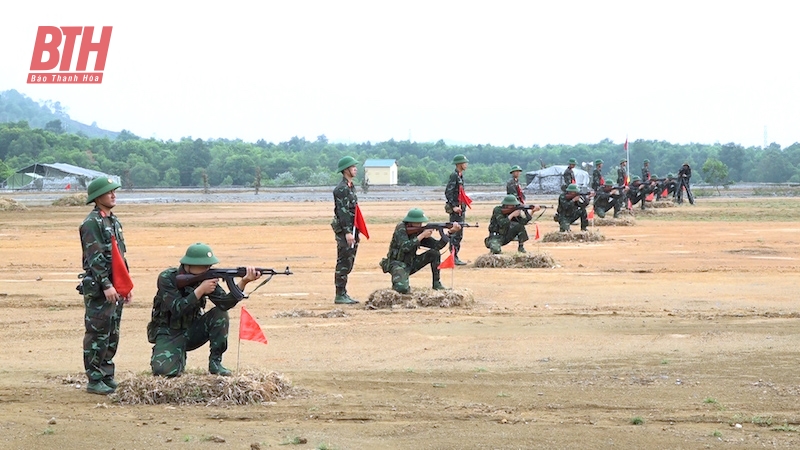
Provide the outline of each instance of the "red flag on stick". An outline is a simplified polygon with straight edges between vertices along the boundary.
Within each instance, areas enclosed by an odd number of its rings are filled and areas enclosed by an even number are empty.
[[[449,256],[443,261],[438,265],[438,269],[454,268],[455,266],[454,253],[454,249],[451,249],[451,252]]]
[[[540,237],[540,232],[538,223],[535,223],[535,233],[534,240],[539,240],[541,236]]]
[[[645,201],[651,202],[653,201],[655,197],[654,193],[651,192],[651,193],[646,196]]]
[[[268,342],[259,325],[246,309],[242,305],[240,318],[239,339],[242,340],[248,340],[267,344]]]
[[[129,274],[128,269],[119,249],[115,236],[112,236],[112,247],[111,270],[111,281],[118,294],[124,297],[128,297],[134,286]]]
[[[460,203],[464,204],[469,208],[471,209],[471,204],[472,202],[471,198],[467,196],[463,188],[463,186],[459,186],[459,190],[458,199]]]
[[[594,210],[591,210],[588,214],[587,218],[590,219],[588,220],[594,219]]]
[[[624,150],[627,151],[628,149],[628,139],[627,136],[624,144]]]
[[[71,185],[72,184],[68,183],[65,188],[65,190],[69,190],[71,189]]]
[[[365,221],[362,213],[358,204],[356,204],[355,213],[354,227],[362,234],[369,240],[369,235]]]
[[[668,191],[666,188],[662,191],[661,196],[662,197],[666,197],[668,195]]]

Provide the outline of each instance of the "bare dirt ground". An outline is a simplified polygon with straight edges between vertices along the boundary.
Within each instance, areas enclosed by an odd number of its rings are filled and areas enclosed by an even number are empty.
[[[115,359],[120,380],[149,370],[150,349],[145,333],[158,272],[176,264],[188,245],[200,240],[214,247],[224,266],[255,265],[281,269],[289,264],[295,275],[276,278],[244,302],[269,339],[269,345],[242,341],[237,366],[281,372],[297,388],[296,395],[269,404],[222,408],[202,406],[124,406],[60,382],[55,378],[82,373],[83,304],[75,289],[81,256],[77,229],[90,207],[32,207],[26,211],[0,212],[0,337],[3,343],[0,371],[0,447],[9,449],[280,448],[358,449],[703,448],[797,448],[800,444],[797,279],[800,263],[800,199],[712,199],[702,198],[697,205],[662,209],[638,218],[635,226],[598,228],[608,239],[592,244],[527,244],[528,251],[549,253],[560,266],[554,269],[479,269],[469,266],[443,272],[443,283],[471,290],[477,301],[473,308],[369,310],[348,306],[346,318],[275,317],[295,309],[322,313],[334,309],[332,280],[335,258],[330,202],[200,204],[121,204],[114,210],[123,222],[136,297],[123,314],[120,349]],[[372,240],[362,241],[349,285],[351,296],[365,301],[371,292],[391,285],[377,265],[386,252],[393,227],[411,206],[420,206],[435,220],[446,220],[441,202],[378,201],[362,203]],[[469,213],[482,227],[466,230],[462,255],[471,261],[487,251],[482,244],[493,202],[479,201]],[[236,369],[239,308],[232,310],[230,348],[223,361]],[[206,369],[208,352],[207,346],[189,354],[189,368]],[[411,277],[412,287],[428,288],[431,278],[427,269]],[[542,235],[557,228],[549,213],[539,221]],[[301,436],[305,444],[288,444]]]

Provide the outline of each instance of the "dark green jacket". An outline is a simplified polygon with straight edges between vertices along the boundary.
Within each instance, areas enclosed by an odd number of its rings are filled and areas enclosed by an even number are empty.
[[[124,259],[126,248],[121,224],[113,213],[106,215],[96,206],[87,216],[79,227],[79,231],[83,252],[82,265],[86,275],[92,277],[104,290],[112,287],[111,274],[112,236],[116,237],[118,247]]]
[[[355,191],[354,185],[350,183],[343,177],[340,183],[333,189],[334,207],[334,218],[331,224],[335,233],[353,234],[354,230],[355,211],[358,200]]]
[[[387,262],[390,266],[392,262],[401,262],[410,267],[419,248],[423,247],[440,250],[448,244],[445,240],[436,239],[432,237],[426,238],[421,241],[417,239],[418,233],[409,236],[406,230],[406,222],[400,222],[396,227],[394,231],[387,256]]]

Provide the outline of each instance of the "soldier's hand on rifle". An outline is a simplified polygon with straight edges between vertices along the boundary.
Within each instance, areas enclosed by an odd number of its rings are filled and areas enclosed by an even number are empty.
[[[218,283],[218,279],[214,278],[212,279],[208,279],[201,282],[195,290],[195,297],[200,298],[211,293],[215,291]]]
[[[511,219],[518,217],[519,217],[522,211],[523,210],[518,209],[516,210],[515,210],[508,215],[508,218]]]
[[[533,209],[529,211],[532,212],[540,211],[541,209],[540,205],[535,205]]]
[[[103,290],[106,301],[110,302],[111,303],[115,303],[122,298],[113,286],[110,287],[110,288]]]
[[[462,227],[460,223],[458,222],[454,222],[452,227],[453,228],[449,229],[449,233],[453,233],[458,232],[462,230]]]
[[[346,237],[346,241],[348,245],[348,246],[353,247],[355,242],[355,237],[353,233],[347,233],[345,237]]]
[[[246,284],[257,279],[261,277],[261,273],[257,271],[255,267],[249,266],[245,268],[247,272],[246,274],[242,279],[243,284],[247,285]]]
[[[424,229],[417,237],[418,240],[421,241],[424,239],[431,237],[434,230],[435,229]]]

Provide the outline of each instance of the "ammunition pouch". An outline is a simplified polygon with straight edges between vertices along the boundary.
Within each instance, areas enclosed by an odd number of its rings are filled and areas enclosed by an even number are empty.
[[[99,295],[102,291],[100,285],[96,282],[92,276],[83,274],[79,277],[81,277],[81,282],[76,286],[76,290],[82,295]]]
[[[445,212],[446,212],[449,214],[454,214],[454,212],[453,208],[450,204],[446,203],[444,207]]]
[[[156,343],[157,334],[157,330],[158,328],[156,322],[151,320],[148,324],[147,327],[147,336],[148,342],[152,344]]]
[[[334,233],[339,234],[344,232],[344,230],[339,224],[335,217],[331,222],[331,226],[334,232]]]
[[[379,264],[384,274],[389,272],[389,259],[387,258],[382,258]]]
[[[558,212],[556,212],[553,217],[553,220],[558,223],[559,221],[560,223],[560,216]]]

